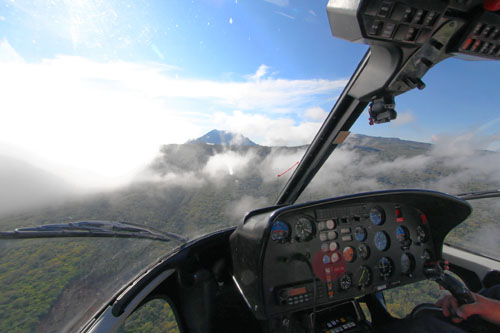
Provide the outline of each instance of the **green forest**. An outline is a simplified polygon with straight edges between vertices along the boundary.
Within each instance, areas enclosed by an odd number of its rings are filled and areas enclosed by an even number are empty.
[[[244,147],[227,147],[195,143],[182,145],[165,145],[157,158],[150,166],[148,172],[157,178],[139,181],[118,190],[72,199],[63,204],[22,213],[0,219],[0,231],[12,230],[18,227],[86,220],[104,220],[132,222],[187,236],[192,238],[225,227],[240,224],[245,210],[271,205],[285,182],[274,175],[268,180],[262,172],[273,155],[299,155],[305,147],[275,148],[258,146]],[[175,241],[165,243],[146,240],[73,238],[69,239],[0,240],[0,332],[36,332],[61,331],[60,322],[69,322],[62,330],[73,331],[88,320],[88,316],[79,318],[80,314],[92,314],[127,282],[180,244]],[[403,159],[409,159],[428,154],[431,145],[393,139],[372,138],[367,144],[366,137],[354,138],[347,150],[360,165],[372,161],[391,163]],[[455,167],[437,160],[418,170],[381,170],[367,188],[355,188],[356,191],[398,188],[432,188],[433,184],[460,171]],[[496,220],[500,213],[500,205],[491,199],[483,202],[475,202],[473,215],[450,234],[447,241],[457,246],[467,245],[491,256],[496,255],[495,243],[489,250],[479,245],[477,235],[497,227]],[[164,300],[154,300],[132,315],[121,332],[177,332],[174,315]],[[436,301],[442,293],[434,283],[425,281],[385,292],[388,307],[393,315],[403,318],[417,304]],[[351,193],[355,182],[373,177],[365,168],[342,169],[341,176],[312,186],[299,200],[305,201]],[[250,156],[251,167],[239,173],[225,175],[206,180],[204,169],[212,157],[228,152],[238,155]],[[454,183],[454,190],[463,192],[486,189],[492,186],[481,177],[471,176]],[[204,178],[194,185],[160,180],[172,174],[183,175],[190,179]],[[235,209],[248,198],[261,206]],[[336,172],[334,167],[325,165],[326,172]]]

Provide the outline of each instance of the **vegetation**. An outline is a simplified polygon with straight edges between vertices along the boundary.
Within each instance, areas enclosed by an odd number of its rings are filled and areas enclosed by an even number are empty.
[[[129,317],[122,328],[119,329],[119,333],[176,333],[180,332],[172,309],[166,301],[161,299],[156,299],[150,301],[140,308]]]
[[[192,237],[240,223],[245,210],[272,204],[284,181],[280,179],[271,182],[262,171],[272,154],[294,155],[305,147],[273,149],[259,146],[237,147],[197,144],[163,146],[159,157],[154,161],[148,171],[150,178],[113,192],[77,199],[56,207],[50,207],[0,219],[0,230],[11,230],[17,227],[91,219],[134,222]],[[0,241],[0,331],[28,332],[35,331],[61,331],[61,323],[71,323],[62,330],[70,331],[82,324],[115,292],[143,269],[179,244],[175,242],[165,243],[142,240],[106,239],[86,239],[65,239],[10,241]],[[310,200],[334,195],[381,188],[407,187],[422,187],[454,174],[458,169],[435,160],[424,168],[410,172],[406,170],[383,170],[375,174],[367,168],[343,168],[338,177],[329,178],[310,190],[302,199]],[[391,139],[378,139],[359,136],[351,141],[348,151],[353,152],[357,166],[373,166],[373,161],[390,163],[398,159],[422,156],[429,152],[430,145]],[[492,201],[476,204],[475,211],[468,222],[457,227],[449,236],[448,241],[454,244],[476,247],[479,252],[484,253],[484,242],[478,242],[478,231],[492,229],[500,212],[500,206]],[[158,300],[149,303],[128,320],[121,332],[177,332],[173,313],[165,302]],[[414,305],[424,302],[434,302],[442,293],[434,283],[423,282],[386,292],[387,302],[392,313],[401,317],[409,313]],[[248,156],[253,167],[240,172],[207,177],[204,169],[211,157],[227,152]],[[455,184],[462,191],[483,189],[488,185],[483,179],[470,177]],[[499,240],[490,246],[492,257],[498,253]],[[239,205],[252,200],[256,203],[248,207]],[[183,177],[189,180],[190,184],[182,183]]]

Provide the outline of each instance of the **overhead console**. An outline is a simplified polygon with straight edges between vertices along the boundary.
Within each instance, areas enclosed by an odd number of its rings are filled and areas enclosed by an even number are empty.
[[[364,295],[425,279],[423,271],[424,262],[440,259],[443,240],[447,233],[470,214],[471,208],[466,202],[442,193],[412,190],[403,190],[361,194],[278,208],[256,211],[247,216],[244,224],[238,227],[230,238],[234,271],[234,279],[250,308],[259,319],[267,319],[289,313],[345,302]]]
[[[389,49],[400,54],[397,72],[390,81],[386,82],[380,95],[397,95],[414,88],[423,89],[425,85],[422,78],[429,69],[439,62],[451,56],[457,56],[465,59],[482,60],[500,60],[500,1],[494,0],[420,0],[360,0],[348,1],[330,0],[327,8],[332,34],[336,37],[355,42],[369,44],[376,53],[378,47]]]
[[[500,59],[500,14],[498,13],[500,1],[468,0],[451,0],[445,1],[427,0],[423,1],[407,0],[368,0],[346,1],[330,0],[327,7],[332,32],[334,36],[351,41],[372,44],[387,42],[396,43],[404,47],[420,46],[428,42],[436,31],[447,21],[456,20],[463,28],[452,47],[451,51],[473,55],[485,58]],[[352,29],[354,25],[357,29]]]

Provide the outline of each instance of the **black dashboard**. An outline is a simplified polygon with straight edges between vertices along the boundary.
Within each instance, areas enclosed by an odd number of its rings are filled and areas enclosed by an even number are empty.
[[[379,291],[423,280],[423,267],[426,262],[440,259],[443,239],[450,230],[465,219],[470,214],[471,208],[466,202],[443,193],[413,190],[402,190],[359,194],[279,208],[275,207],[253,212],[246,217],[244,224],[237,228],[230,239],[234,270],[234,279],[250,308],[260,320],[300,311],[337,304]]]

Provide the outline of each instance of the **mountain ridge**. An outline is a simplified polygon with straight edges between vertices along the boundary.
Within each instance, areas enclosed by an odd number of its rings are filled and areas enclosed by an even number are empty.
[[[212,129],[211,131],[196,139],[187,141],[186,144],[195,143],[218,144],[228,146],[257,146],[257,144],[248,138],[241,134],[223,130]]]

